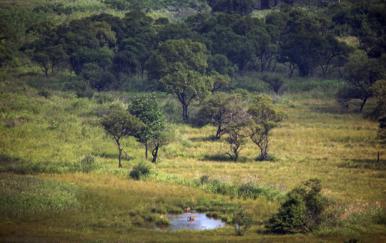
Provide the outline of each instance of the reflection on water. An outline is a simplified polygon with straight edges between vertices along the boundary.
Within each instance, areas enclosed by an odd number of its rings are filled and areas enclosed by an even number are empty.
[[[225,224],[222,220],[207,217],[205,214],[199,213],[182,213],[184,214],[174,215],[168,215],[168,217],[170,224],[170,229],[175,230],[210,230],[220,228],[225,226]]]

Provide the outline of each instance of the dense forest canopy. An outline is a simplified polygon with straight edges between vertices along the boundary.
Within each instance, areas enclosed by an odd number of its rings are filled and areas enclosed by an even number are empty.
[[[96,1],[88,8],[82,4],[54,2],[46,4],[33,3],[29,6],[18,7],[6,2],[0,12],[1,22],[0,65],[12,68],[31,62],[47,76],[62,72],[74,73],[77,81],[66,85],[71,89],[92,90],[102,91],[129,87],[141,90],[171,91],[171,77],[178,75],[184,80],[202,80],[201,91],[190,86],[177,95],[185,108],[195,98],[202,96],[204,90],[225,90],[233,78],[249,72],[274,73],[290,77],[297,75],[301,77],[317,76],[343,79],[347,80],[347,86],[338,92],[338,100],[361,98],[364,104],[372,94],[371,87],[375,81],[384,78],[386,42],[385,38],[386,4],[383,0],[365,1],[270,1],[243,0],[135,1],[124,0],[116,1]],[[160,8],[169,13],[180,13],[173,15],[159,15]],[[258,14],[261,8],[268,9],[262,16]],[[191,98],[181,98],[187,95]]]

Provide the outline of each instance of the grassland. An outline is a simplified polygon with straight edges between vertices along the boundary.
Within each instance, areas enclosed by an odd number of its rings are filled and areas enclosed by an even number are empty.
[[[126,157],[123,169],[118,169],[116,147],[99,125],[98,119],[112,104],[125,106],[130,93],[116,92],[96,94],[93,99],[77,98],[74,93],[51,90],[45,92],[31,87],[33,79],[26,82],[17,79],[0,82],[0,241],[113,241],[136,242],[158,241],[162,242],[227,241],[303,242],[340,241],[356,239],[366,242],[381,242],[386,240],[385,210],[386,205],[386,154],[383,150],[381,163],[375,161],[378,148],[375,140],[377,124],[355,112],[342,112],[332,96],[324,94],[319,89],[297,92],[289,85],[289,92],[280,97],[275,97],[276,103],[288,114],[288,119],[273,132],[270,151],[275,161],[256,162],[257,148],[250,142],[241,150],[241,161],[235,164],[222,156],[229,150],[225,140],[214,142],[207,138],[216,131],[213,127],[196,128],[178,123],[174,124],[176,140],[162,149],[160,163],[152,166],[153,175],[141,182],[128,179],[127,173],[137,163],[144,160],[144,149],[132,138],[125,140]],[[263,233],[262,222],[276,211],[280,202],[280,197],[301,182],[311,178],[320,178],[323,185],[323,194],[335,201],[339,212],[340,223],[333,227],[324,227],[311,234],[303,235],[271,235]],[[218,217],[230,222],[233,210],[242,205],[254,219],[254,225],[243,238],[235,236],[231,225],[219,230],[204,232],[171,232],[164,228],[167,224],[165,213],[180,212],[186,207],[191,207]],[[255,199],[245,199],[226,194],[216,193],[196,182],[205,175],[226,185],[236,186],[250,182],[268,192],[274,192],[279,197],[269,197],[265,193]],[[96,160],[96,168],[90,173],[82,173],[79,164],[85,155],[93,155]],[[180,110],[173,98],[159,93],[160,100],[166,104],[170,119]]]

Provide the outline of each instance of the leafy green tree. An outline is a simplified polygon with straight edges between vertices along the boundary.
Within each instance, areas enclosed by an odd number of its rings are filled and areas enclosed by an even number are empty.
[[[325,51],[323,48],[324,44],[327,40],[326,34],[327,32],[327,20],[303,10],[297,10],[290,11],[289,15],[289,19],[281,37],[279,56],[279,62],[288,62],[297,66],[300,76],[308,76],[312,73],[316,66],[318,66],[321,61],[322,55]]]
[[[121,139],[128,136],[135,136],[142,130],[144,126],[142,122],[122,109],[113,109],[109,114],[102,118],[101,123],[102,126],[105,130],[114,140],[118,148],[118,154],[119,168],[123,167],[121,161],[123,148],[121,143]]]
[[[154,145],[152,146],[157,147],[157,154],[160,146],[164,144],[164,132],[166,129],[165,119],[160,107],[154,95],[146,95],[144,96],[139,96],[132,99],[129,108],[129,112],[143,122],[145,126],[137,135],[138,140],[145,146],[145,158],[148,159],[148,154],[149,146]]]
[[[374,59],[370,58],[362,51],[357,51],[351,55],[348,62],[345,66],[345,79],[349,86],[357,90],[357,96],[363,101],[360,107],[360,111],[362,111],[368,99],[372,96],[372,92],[371,88],[375,81],[379,80],[385,77],[386,74],[384,66],[386,63],[386,55],[382,58],[378,59]]]
[[[288,193],[286,201],[280,206],[278,213],[274,215],[266,222],[265,226],[270,232],[282,234],[289,233],[303,233],[312,231],[322,223],[322,215],[327,206],[327,200],[321,194],[321,182],[317,179],[310,179]]]
[[[228,58],[225,56],[221,54],[217,54],[209,56],[208,61],[208,67],[209,71],[214,72],[216,72],[220,74],[229,76],[231,77],[237,71],[237,67],[230,62]]]
[[[67,55],[61,45],[57,45],[55,46],[47,46],[43,47],[40,49],[35,49],[35,50],[32,55],[31,59],[35,62],[40,65],[46,77],[48,76],[49,71],[54,72],[54,70],[58,65],[67,61]]]
[[[197,125],[202,126],[207,124],[211,124],[217,127],[215,136],[213,137],[218,140],[225,132],[225,127],[228,121],[226,120],[228,117],[227,113],[232,112],[231,108],[233,108],[232,105],[235,102],[239,102],[239,97],[235,95],[227,95],[226,93],[218,92],[208,97],[203,103],[201,107],[197,113],[196,121]]]
[[[188,40],[169,40],[160,45],[157,52],[155,65],[156,69],[154,71],[161,77],[160,81],[166,91],[177,96],[178,99],[182,106],[182,117],[185,122],[189,120],[189,116],[188,109],[192,101],[199,99],[206,95],[212,87],[212,82],[210,78],[204,74],[207,67],[207,52],[205,46],[201,43]]]
[[[153,163],[157,163],[159,155],[159,150],[161,147],[166,145],[170,143],[174,139],[174,135],[170,129],[168,128],[163,129],[158,135],[153,137],[150,141],[150,145],[152,149],[151,154],[152,152],[152,161]]]
[[[228,154],[234,161],[238,160],[241,148],[246,143],[248,135],[248,128],[252,121],[250,116],[245,108],[245,104],[239,99],[228,105],[227,110],[229,110],[225,113],[224,122],[225,120],[224,127],[224,131],[228,136],[226,140],[230,146],[230,151]]]
[[[76,74],[80,74],[83,68],[86,63],[96,63],[100,68],[105,70],[112,62],[113,52],[111,48],[115,47],[116,43],[116,37],[115,33],[107,22],[101,21],[96,21],[91,18],[83,18],[85,19],[75,20],[66,25],[61,25],[57,28],[56,33],[66,52],[69,57],[69,62],[73,70]]]
[[[267,160],[269,157],[268,153],[269,145],[269,137],[270,133],[273,128],[277,127],[278,123],[284,119],[284,115],[279,111],[274,106],[271,99],[267,96],[258,96],[254,102],[253,102],[248,111],[252,118],[253,122],[250,127],[250,137],[253,142],[258,146],[260,150],[260,154],[257,158],[257,160]]]

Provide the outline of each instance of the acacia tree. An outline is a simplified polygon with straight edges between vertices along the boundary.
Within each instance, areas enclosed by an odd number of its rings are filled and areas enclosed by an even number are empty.
[[[238,101],[239,97],[236,95],[229,95],[225,93],[219,92],[212,95],[206,100],[203,103],[197,114],[196,121],[197,125],[202,126],[207,124],[211,124],[217,127],[215,136],[213,137],[216,139],[220,139],[225,132],[225,128],[227,121],[228,117],[227,113],[233,112],[233,108],[231,104]]]
[[[155,148],[156,152],[154,154],[152,150],[153,162],[156,162],[158,155],[158,150],[160,146],[164,145],[167,141],[164,134],[166,130],[165,119],[160,107],[154,95],[147,95],[143,96],[139,96],[132,99],[128,111],[135,116],[144,123],[144,127],[136,136],[139,141],[145,146],[145,158],[148,159],[148,154],[149,146]]]
[[[274,106],[271,99],[267,96],[258,96],[253,103],[247,112],[251,115],[253,121],[250,127],[250,137],[253,142],[258,146],[260,150],[260,154],[257,158],[257,160],[266,160],[270,157],[268,156],[269,142],[269,137],[271,130],[277,126],[284,118],[284,114],[278,111]]]
[[[119,168],[123,167],[121,162],[123,147],[122,149],[121,139],[125,137],[131,136],[135,136],[143,129],[144,125],[140,120],[121,109],[113,109],[109,114],[102,118],[101,124],[105,130],[114,140],[118,148],[118,156]]]
[[[234,100],[234,103],[229,104],[227,112],[225,114],[224,121],[224,132],[228,134],[227,141],[230,146],[230,153],[226,153],[235,161],[238,161],[240,150],[241,150],[241,146],[245,144],[248,136],[247,128],[251,122],[251,118],[246,109],[244,104],[240,101]]]
[[[160,80],[166,90],[170,93],[175,94],[182,106],[182,118],[186,123],[189,119],[188,109],[192,101],[203,97],[209,91],[212,86],[211,78],[205,75],[204,74],[207,67],[207,52],[205,46],[201,43],[188,40],[168,40],[161,45],[153,58],[154,68],[153,72],[160,76]]]
[[[156,137],[155,135],[149,142],[152,149],[151,154],[152,152],[152,161],[153,163],[157,163],[159,155],[159,149],[163,146],[167,145],[168,144],[172,141],[173,137],[173,135],[170,130],[166,128],[158,133]]]

